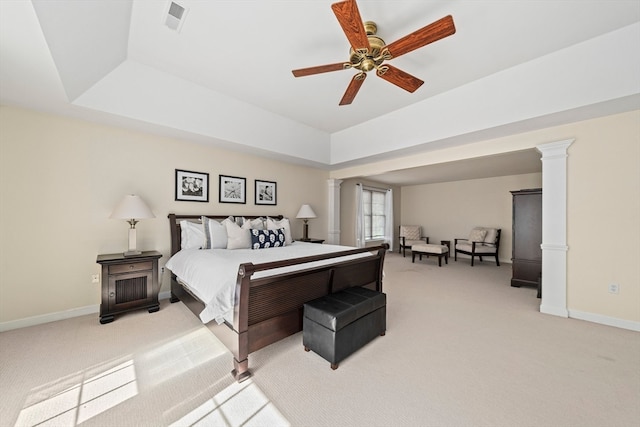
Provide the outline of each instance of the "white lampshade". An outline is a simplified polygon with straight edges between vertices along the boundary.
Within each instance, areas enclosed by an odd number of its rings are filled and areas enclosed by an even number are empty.
[[[128,239],[129,248],[127,252],[124,253],[124,256],[133,256],[140,255],[142,252],[136,249],[136,231],[135,226],[138,219],[155,218],[155,216],[143,200],[138,195],[126,195],[116,207],[110,217],[114,219],[126,219],[130,224]]]
[[[124,219],[128,220],[133,219],[138,219],[155,218],[155,216],[143,200],[138,195],[126,195],[115,208],[110,217],[113,219]]]
[[[302,205],[298,212],[296,216],[296,218],[303,219],[316,218],[316,215],[312,208],[307,204],[303,204],[305,205]]]

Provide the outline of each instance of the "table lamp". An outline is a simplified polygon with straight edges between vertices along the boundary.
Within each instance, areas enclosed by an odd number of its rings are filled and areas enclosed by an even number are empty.
[[[113,219],[124,219],[128,221],[130,225],[128,237],[128,251],[124,252],[124,256],[132,256],[139,255],[142,253],[136,249],[136,231],[135,226],[139,219],[154,218],[156,217],[142,199],[136,195],[126,195],[116,207],[110,217]]]
[[[303,232],[303,240],[308,240],[308,219],[316,218],[316,215],[312,208],[307,204],[303,204],[295,217],[299,219],[303,219],[304,223]]]

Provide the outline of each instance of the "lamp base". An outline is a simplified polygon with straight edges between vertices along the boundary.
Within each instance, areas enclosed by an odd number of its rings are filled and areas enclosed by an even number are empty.
[[[126,257],[133,256],[138,256],[142,254],[142,252],[137,250],[136,245],[136,233],[135,224],[133,224],[132,228],[129,229],[128,236],[128,251],[127,251],[122,254]]]

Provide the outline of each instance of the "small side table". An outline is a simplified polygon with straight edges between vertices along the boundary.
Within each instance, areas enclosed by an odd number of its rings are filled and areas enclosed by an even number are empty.
[[[307,238],[307,239],[302,238],[298,240],[300,241],[312,243],[322,244],[324,241],[324,239],[311,238]]]
[[[449,240],[441,240],[440,243],[442,245],[444,245],[448,247],[449,249],[449,256],[451,252],[451,241]]]
[[[113,315],[136,309],[146,308],[151,313],[159,310],[158,294],[159,288],[158,259],[162,257],[162,253],[155,251],[145,251],[141,255],[125,257],[122,253],[98,255],[96,262],[102,265],[101,287],[102,293],[100,312],[100,324],[110,323],[115,319]]]

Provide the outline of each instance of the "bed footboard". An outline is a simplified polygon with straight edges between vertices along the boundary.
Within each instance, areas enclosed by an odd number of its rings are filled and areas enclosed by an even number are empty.
[[[251,376],[248,361],[248,354],[302,330],[303,306],[306,302],[349,287],[364,286],[381,292],[384,258],[388,244],[376,247],[358,249],[294,260],[260,264],[243,263],[239,269],[236,291],[237,300],[234,310],[234,329],[238,335],[238,344],[234,350],[234,369],[232,373],[239,382]],[[337,260],[329,264],[289,273],[255,279],[251,276],[256,272],[284,266],[320,260],[364,253],[374,251],[365,257],[342,261]]]

